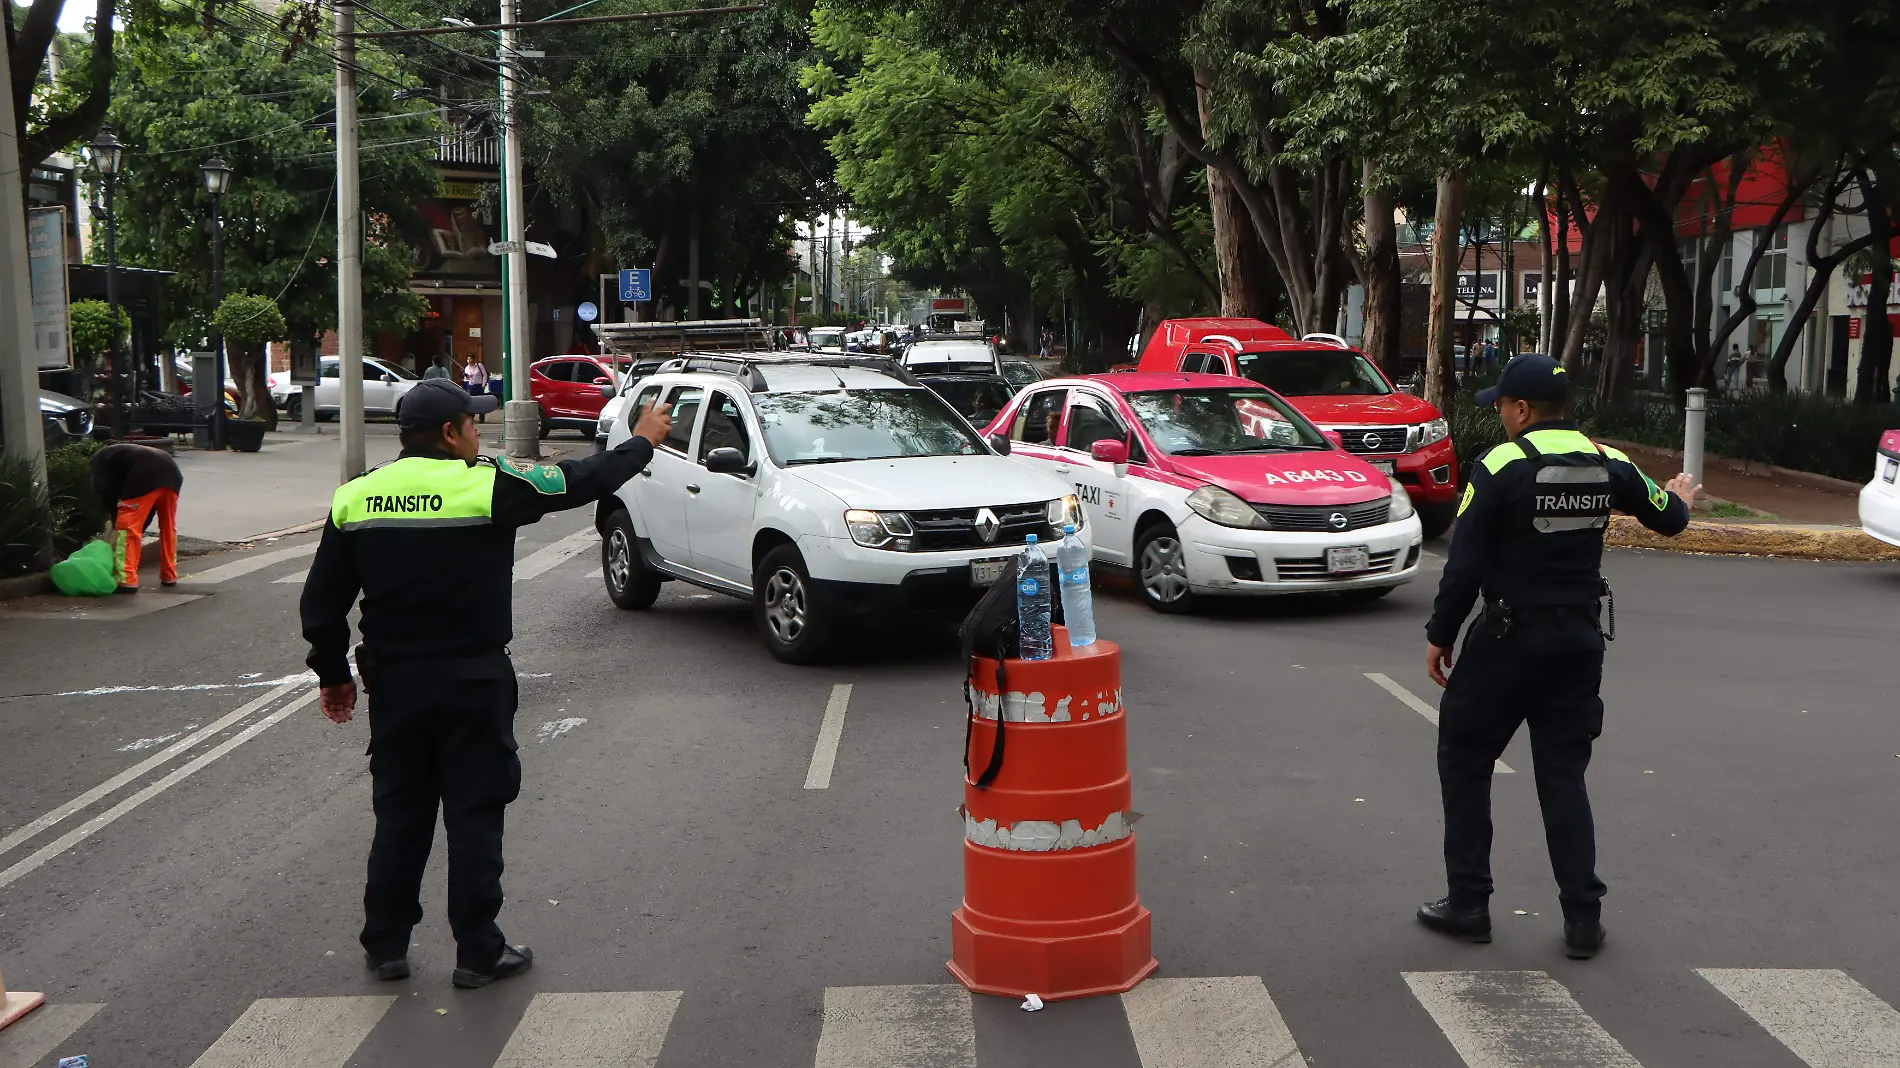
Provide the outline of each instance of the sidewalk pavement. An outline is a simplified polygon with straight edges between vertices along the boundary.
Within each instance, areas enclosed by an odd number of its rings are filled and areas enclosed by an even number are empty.
[[[302,526],[322,523],[339,482],[341,439],[337,425],[319,424],[319,434],[310,435],[297,431],[268,433],[258,453],[179,449],[175,456],[185,476],[177,513],[180,537],[223,543],[240,542]],[[372,467],[396,458],[400,448],[393,424],[369,424],[365,428],[367,462]],[[540,442],[543,458],[585,455],[592,450],[591,439],[584,442],[563,438]],[[484,452],[500,452],[500,426],[484,427]]]
[[[1711,498],[1740,505],[1763,515],[1755,519],[1739,518],[1741,522],[1778,521],[1786,523],[1859,526],[1857,494],[1860,488],[1850,483],[1803,479],[1770,472],[1757,465],[1748,471],[1736,470],[1728,463],[1712,456],[1704,463],[1704,491]],[[1615,444],[1626,452],[1634,462],[1659,483],[1681,471],[1681,453],[1671,450],[1620,442]]]

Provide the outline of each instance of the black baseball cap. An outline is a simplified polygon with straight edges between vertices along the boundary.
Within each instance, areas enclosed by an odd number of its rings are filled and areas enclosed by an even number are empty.
[[[462,414],[480,415],[495,411],[498,406],[498,398],[488,394],[470,394],[463,388],[446,379],[436,378],[419,381],[398,400],[396,411],[399,426],[408,429],[438,427]]]
[[[1494,385],[1477,393],[1475,399],[1480,405],[1492,405],[1502,398],[1541,402],[1563,401],[1570,393],[1568,376],[1561,364],[1547,355],[1533,353],[1517,356],[1508,363]]]

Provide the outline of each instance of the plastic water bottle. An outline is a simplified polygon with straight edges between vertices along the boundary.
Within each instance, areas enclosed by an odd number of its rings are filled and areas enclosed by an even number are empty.
[[[1045,552],[1037,543],[1037,535],[1027,535],[1027,542],[1017,573],[1017,602],[1020,638],[1020,660],[1045,660],[1051,658],[1053,651],[1051,617],[1050,563]]]
[[[1077,648],[1093,644],[1096,639],[1090,585],[1090,550],[1077,535],[1075,525],[1065,525],[1065,536],[1055,549],[1064,619],[1071,647]]]

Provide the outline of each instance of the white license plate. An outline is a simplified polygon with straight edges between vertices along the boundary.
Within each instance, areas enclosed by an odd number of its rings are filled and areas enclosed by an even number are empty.
[[[1335,574],[1340,573],[1361,572],[1369,569],[1370,559],[1369,548],[1365,546],[1328,548],[1325,555],[1327,571]]]
[[[1882,476],[1883,480],[1888,483],[1895,483],[1900,477],[1900,460],[1888,459],[1885,464]]]
[[[972,586],[982,588],[991,586],[1005,575],[1013,557],[973,560],[970,565]]]
[[[1370,461],[1373,466],[1382,473],[1389,475],[1395,474],[1395,462],[1391,460],[1380,460],[1376,459]]]

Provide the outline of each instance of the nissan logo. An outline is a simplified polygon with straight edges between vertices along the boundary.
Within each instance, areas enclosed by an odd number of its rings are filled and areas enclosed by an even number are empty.
[[[1327,521],[1329,526],[1336,531],[1343,531],[1347,529],[1349,525],[1349,520],[1346,514],[1342,512],[1333,512],[1328,517]]]
[[[1377,433],[1368,433],[1362,438],[1362,443],[1365,449],[1369,451],[1379,451],[1383,444],[1382,439]]]
[[[974,524],[976,532],[983,543],[988,544],[994,542],[1000,529],[1001,524],[999,519],[991,509],[986,507],[980,509],[977,513]]]

